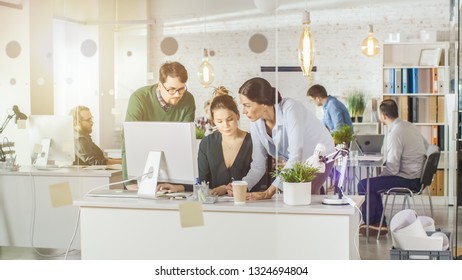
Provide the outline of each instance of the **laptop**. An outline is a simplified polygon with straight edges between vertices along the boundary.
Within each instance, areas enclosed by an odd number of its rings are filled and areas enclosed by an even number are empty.
[[[382,134],[365,134],[363,135],[356,135],[355,139],[356,140],[352,141],[351,150],[356,150],[359,154],[364,156],[367,155],[382,155],[382,148],[384,140],[384,135]]]

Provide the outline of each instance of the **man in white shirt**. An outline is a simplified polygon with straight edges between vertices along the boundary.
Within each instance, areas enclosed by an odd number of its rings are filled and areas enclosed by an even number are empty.
[[[398,108],[396,103],[392,98],[384,101],[380,104],[379,111],[379,115],[381,122],[388,128],[386,161],[381,173],[378,177],[370,178],[370,203],[369,216],[370,232],[372,235],[377,234],[383,209],[381,198],[379,191],[387,190],[394,187],[406,187],[418,191],[420,188],[420,176],[428,147],[428,143],[416,126],[406,121],[401,120],[398,116]],[[358,189],[360,194],[365,194],[367,181],[364,179],[358,183]],[[364,224],[367,220],[366,211],[366,201],[362,206]],[[385,221],[381,229],[381,234],[386,234],[388,231]],[[360,233],[365,233],[365,224],[360,227]]]

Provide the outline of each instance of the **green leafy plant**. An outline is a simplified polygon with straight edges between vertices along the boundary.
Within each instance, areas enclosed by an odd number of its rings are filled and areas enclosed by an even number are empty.
[[[291,183],[302,182],[311,182],[316,176],[320,169],[314,167],[309,164],[301,162],[295,162],[291,168],[286,168],[280,167],[274,172],[270,172],[273,177],[279,176],[282,181]]]
[[[354,90],[348,94],[346,99],[348,108],[349,110],[350,116],[353,117],[363,116],[365,109],[365,101],[364,94],[362,91],[358,90]]]
[[[352,127],[348,125],[344,124],[337,129],[338,130],[333,131],[331,135],[332,135],[334,142],[335,145],[341,144],[345,143],[345,144],[349,145],[350,142],[354,140],[355,136],[354,134],[353,127]]]
[[[196,135],[196,139],[203,139],[205,136],[205,131],[198,127],[195,128]]]

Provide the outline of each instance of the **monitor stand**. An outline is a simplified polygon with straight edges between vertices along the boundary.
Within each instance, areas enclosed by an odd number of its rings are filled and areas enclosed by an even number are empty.
[[[158,151],[150,151],[147,158],[143,173],[141,177],[138,181],[138,197],[141,198],[155,199],[156,197],[158,177],[159,175],[159,168],[162,156],[162,152]]]
[[[36,145],[38,146],[34,149],[34,152],[37,152],[37,158],[36,158],[34,166],[40,168],[47,168],[48,166],[48,160],[50,147],[51,143],[51,139],[49,138],[45,138],[41,140],[41,145]],[[35,151],[36,148],[37,151]]]

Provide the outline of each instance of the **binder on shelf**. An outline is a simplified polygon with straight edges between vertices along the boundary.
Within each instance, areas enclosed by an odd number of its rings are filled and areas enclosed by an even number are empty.
[[[416,105],[415,108],[417,111],[417,118],[416,122],[423,123],[428,123],[428,99],[425,97],[418,97],[420,98],[415,98]]]
[[[435,178],[437,182],[436,181],[437,196],[444,196],[444,170],[437,170],[436,174],[436,178]]]
[[[431,183],[429,191],[430,191],[430,195],[432,196],[436,196],[437,194],[437,175],[435,175],[435,177],[433,181]]]
[[[418,115],[418,100],[417,98],[409,97],[408,102],[408,121],[412,122],[413,123],[417,123],[419,122]]]
[[[390,72],[389,75],[389,93],[395,93],[395,68],[390,68],[389,71]]]
[[[445,93],[445,88],[444,83],[445,77],[444,68],[439,68],[437,69],[438,81],[438,91],[437,93],[441,94]]]
[[[439,129],[437,125],[432,125],[431,128],[431,141],[430,143],[434,145],[437,145],[438,146]]]
[[[390,84],[389,86],[390,73],[389,69],[384,69],[383,74],[383,93],[389,93],[389,88]]]
[[[419,122],[418,107],[418,98],[416,98],[410,97],[408,101],[409,103],[408,107],[409,109],[409,117],[410,122],[416,123]]]
[[[438,92],[438,68],[432,68],[431,71],[432,78],[431,87],[431,93],[437,94]]]
[[[408,70],[407,68],[403,68],[402,70],[401,68],[401,92],[404,93],[408,93]]]
[[[432,77],[431,76],[431,69],[424,69],[422,68],[418,70],[418,92],[421,93],[427,94],[431,92]]]
[[[445,147],[445,142],[444,127],[438,127],[437,134],[438,132],[438,145],[441,151],[444,151]]]
[[[444,123],[445,121],[445,97],[443,96],[438,96],[437,99],[437,122],[440,123]]]
[[[401,96],[396,100],[399,110],[399,115],[401,119],[406,121],[410,121],[409,115],[410,111],[409,108],[411,108],[409,103],[410,99],[408,96]]]
[[[408,76],[409,80],[408,85],[409,93],[417,93],[419,92],[418,83],[418,78],[419,69],[417,68],[410,68],[409,71]]]
[[[433,96],[429,97],[428,98],[428,122],[432,123],[436,123],[437,121],[437,97]]]
[[[402,78],[401,74],[402,70],[401,68],[396,68],[394,73],[395,75],[394,81],[395,87],[395,93],[401,93],[402,91],[401,84],[402,86]]]

